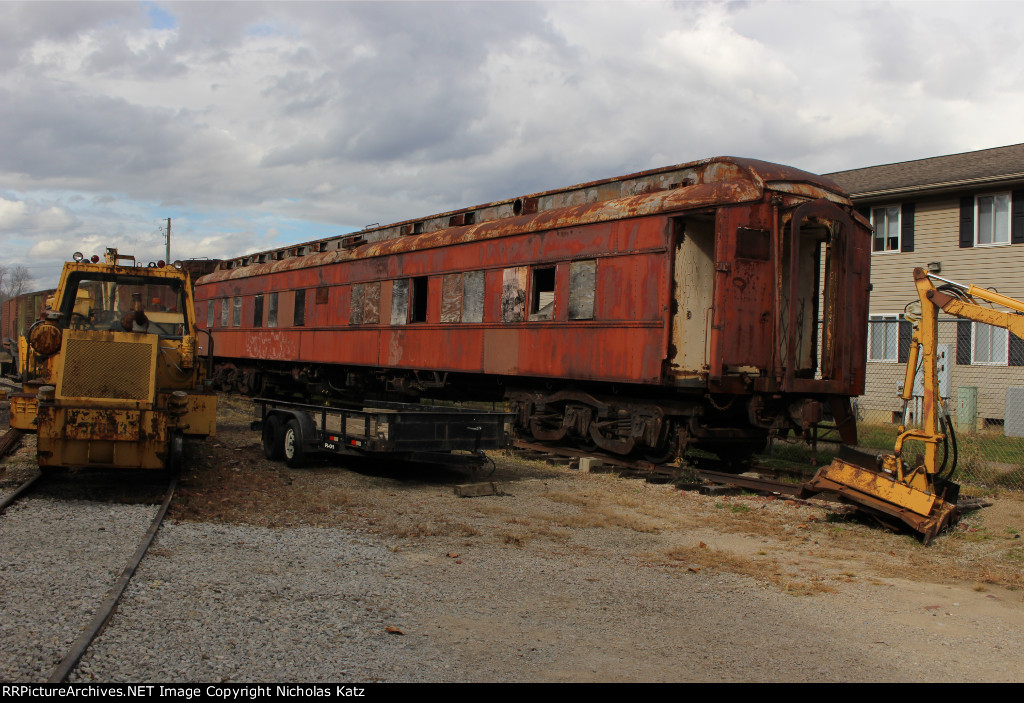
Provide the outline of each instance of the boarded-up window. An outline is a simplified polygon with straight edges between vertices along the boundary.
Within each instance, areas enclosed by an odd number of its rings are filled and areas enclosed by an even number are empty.
[[[406,324],[408,320],[409,302],[409,279],[400,279],[393,281],[392,295],[391,325],[402,325]]]
[[[352,324],[379,324],[380,282],[373,282],[364,284],[357,284],[352,286],[351,319]]]
[[[524,267],[516,267],[503,270],[501,305],[502,322],[517,322],[525,320],[526,284],[528,269]]]
[[[306,289],[295,290],[294,307],[293,326],[304,326],[305,322],[305,311]]]
[[[555,266],[534,269],[533,273],[530,298],[530,320],[534,321],[541,320],[551,320],[554,316],[555,292]]]
[[[221,327],[228,327],[230,322],[230,315],[231,307],[229,298],[221,299]]]
[[[242,297],[235,297],[233,300],[233,306],[232,325],[236,327],[242,326],[241,324]]]
[[[267,327],[277,327],[278,303],[278,293],[274,292],[269,294],[268,305],[268,310]]]
[[[442,281],[441,323],[456,323],[461,321],[463,300],[463,274],[451,274],[443,276]]]
[[[570,266],[569,287],[569,306],[568,315],[569,319],[594,319],[594,304],[596,285],[596,260],[572,262]]]
[[[264,297],[261,293],[254,297],[253,327],[261,327],[263,323]]]
[[[351,324],[355,325],[362,324],[363,320],[364,288],[365,287],[361,284],[351,286],[351,299],[350,320]]]
[[[467,323],[479,323],[483,321],[483,316],[485,296],[485,271],[474,271],[463,273],[462,322]]]

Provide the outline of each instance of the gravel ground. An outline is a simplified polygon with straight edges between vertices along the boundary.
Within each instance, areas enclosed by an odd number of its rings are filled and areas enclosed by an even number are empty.
[[[44,681],[92,617],[98,605],[123,569],[157,510],[147,505],[114,505],[94,502],[32,497],[12,505],[0,520],[0,651],[0,681]]]
[[[851,520],[834,506],[749,496],[710,497],[637,481],[500,456],[493,476],[377,464],[319,465],[296,472],[265,462],[243,406],[223,401],[218,438],[194,446],[179,497],[113,619],[71,677],[76,681],[270,682],[581,681],[1024,681],[1019,655],[1024,622],[1023,500],[1006,494],[927,548],[907,535],[894,535]],[[31,547],[7,541],[0,517],[0,548],[5,558],[40,572],[30,584],[9,567],[0,570],[0,593],[48,589],[83,567],[31,558]],[[113,507],[106,503],[66,503],[77,520],[65,532],[90,536]],[[454,497],[453,485],[483,479],[497,481],[505,494],[466,499]],[[3,669],[0,678],[38,680],[32,668]],[[11,480],[32,446],[28,441],[0,479]],[[0,660],[8,657],[8,630],[2,631]],[[98,596],[53,594],[51,600],[102,598]]]

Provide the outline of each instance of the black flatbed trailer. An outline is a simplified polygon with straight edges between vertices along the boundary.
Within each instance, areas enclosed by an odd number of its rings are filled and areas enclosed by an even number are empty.
[[[268,459],[283,460],[291,467],[301,466],[313,454],[322,453],[353,456],[374,456],[399,460],[472,465],[484,462],[484,450],[501,449],[510,445],[512,414],[504,411],[489,411],[472,408],[439,406],[379,401],[369,401],[357,409],[313,405],[267,398],[255,398],[260,418],[251,424],[252,429],[261,431],[265,455]]]

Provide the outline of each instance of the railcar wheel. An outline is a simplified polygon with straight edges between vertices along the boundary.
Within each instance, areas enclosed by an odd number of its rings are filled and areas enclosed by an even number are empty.
[[[276,415],[270,415],[263,424],[262,440],[265,457],[270,460],[279,461],[284,458],[283,436],[281,419]]]
[[[171,435],[168,447],[168,453],[164,471],[171,475],[178,473],[181,469],[183,464],[184,450],[184,438],[182,432],[175,432]]]
[[[301,430],[298,421],[293,419],[288,421],[284,426],[283,439],[283,453],[286,464],[291,468],[296,468],[300,467],[305,463],[306,453],[303,448]]]

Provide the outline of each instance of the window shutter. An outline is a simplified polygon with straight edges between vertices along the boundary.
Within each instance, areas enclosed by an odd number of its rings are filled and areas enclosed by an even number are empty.
[[[914,233],[915,203],[910,203],[903,203],[901,207],[901,252],[914,252]]]
[[[964,248],[973,247],[974,237],[974,196],[965,196],[960,198],[960,211],[959,244],[960,248]]]
[[[1011,200],[1012,202],[1011,229],[1011,243],[1015,244],[1024,243],[1024,190],[1016,190],[1012,192]]]
[[[913,325],[909,321],[899,320],[898,337],[898,363],[905,364],[909,358],[909,352],[912,341],[913,333]]]
[[[1024,366],[1024,339],[1019,338],[1011,332],[1009,335],[1009,343],[1008,366]]]
[[[972,323],[967,320],[957,320],[957,327],[956,365],[971,365],[971,353]]]

